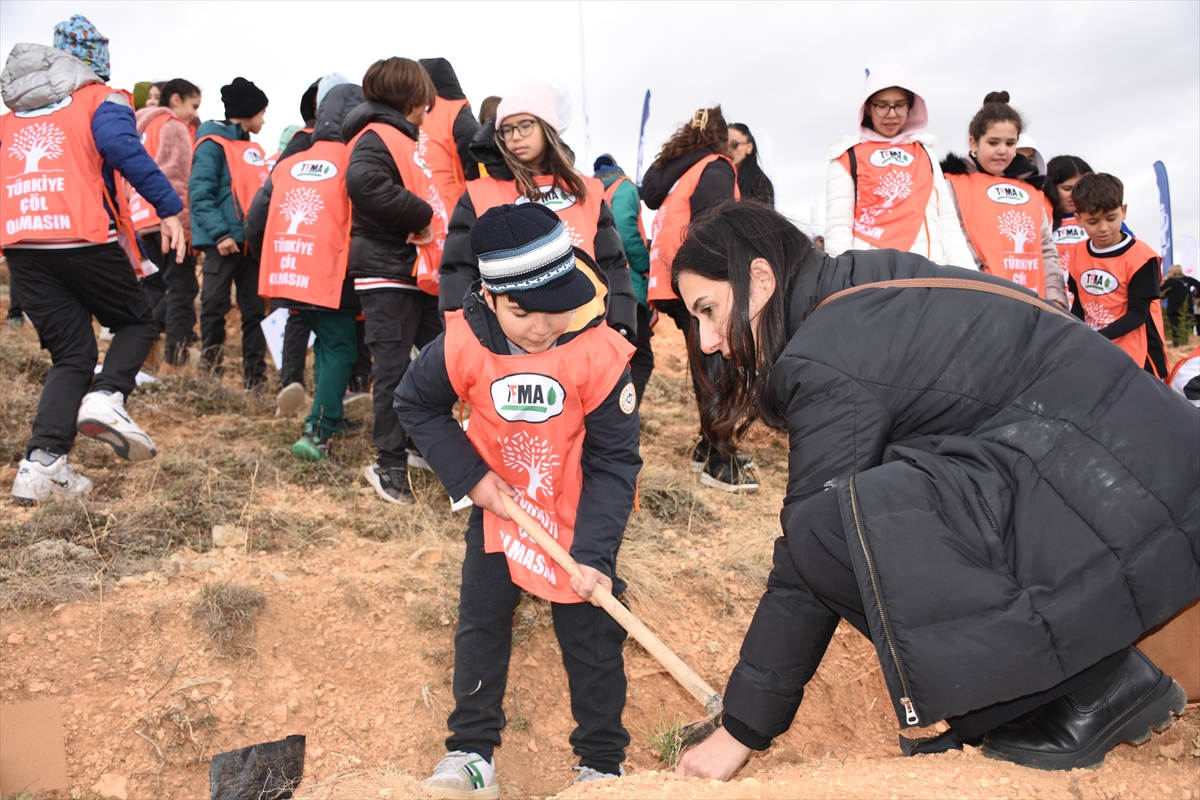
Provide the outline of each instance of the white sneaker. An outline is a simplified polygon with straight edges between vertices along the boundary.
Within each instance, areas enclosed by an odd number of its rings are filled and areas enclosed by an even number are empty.
[[[118,456],[134,462],[150,459],[158,453],[153,441],[130,417],[124,407],[122,392],[93,391],[84,396],[77,417],[77,428],[82,435],[102,441],[112,446]]]
[[[303,385],[297,382],[293,382],[282,388],[277,396],[276,417],[289,418],[293,416],[306,404],[307,398]]]
[[[406,448],[407,467],[423,470],[432,473],[433,471],[427,462],[416,449],[410,448]]]
[[[499,800],[500,788],[496,780],[494,761],[489,760],[478,754],[460,751],[448,752],[436,768],[432,776],[422,781],[422,786],[437,797],[452,800]]]
[[[76,473],[68,463],[66,454],[55,458],[44,451],[36,449],[18,464],[18,472],[12,487],[11,494],[14,499],[23,503],[40,503],[52,500],[71,500],[81,498],[93,488],[92,480]],[[54,458],[48,465],[42,462]]]
[[[627,776],[626,772],[622,764],[619,768],[618,773],[603,773],[591,767],[578,766],[572,768],[580,773],[572,782],[572,785]]]

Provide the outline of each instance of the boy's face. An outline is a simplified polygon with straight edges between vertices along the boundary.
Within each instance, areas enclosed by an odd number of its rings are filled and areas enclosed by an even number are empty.
[[[533,354],[545,352],[565,333],[570,325],[574,311],[555,313],[525,311],[514,301],[505,295],[493,295],[484,288],[483,293],[489,306],[495,313],[502,329],[509,340],[528,353]]]
[[[1123,205],[1118,208],[1101,211],[1077,212],[1077,220],[1084,228],[1093,244],[1096,248],[1103,249],[1117,245],[1122,239],[1121,227],[1126,215],[1127,205]]]

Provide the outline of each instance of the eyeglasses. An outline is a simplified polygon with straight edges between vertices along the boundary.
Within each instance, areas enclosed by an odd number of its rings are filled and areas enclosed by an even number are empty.
[[[504,125],[497,129],[497,133],[501,141],[508,141],[512,139],[514,132],[519,133],[522,138],[528,137],[533,131],[535,124],[535,120],[524,120],[514,125]]]
[[[747,145],[751,142],[747,141],[741,141],[730,139],[729,144],[730,149],[736,149],[742,146]]]
[[[910,103],[903,101],[895,104],[891,104],[883,102],[872,103],[872,108],[877,116],[884,117],[888,116],[891,111],[895,111],[897,117],[901,117],[905,116],[909,113],[910,107]]]

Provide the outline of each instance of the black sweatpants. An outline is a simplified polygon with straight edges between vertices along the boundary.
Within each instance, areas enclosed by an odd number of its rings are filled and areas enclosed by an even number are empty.
[[[361,292],[359,296],[365,316],[365,340],[372,354],[374,428],[373,437],[381,467],[388,468],[405,464],[407,460],[406,447],[409,439],[393,408],[393,395],[409,367],[413,347],[421,348],[433,341],[443,331],[443,322],[438,310],[438,298],[419,290]]]
[[[242,320],[242,346],[244,385],[247,389],[258,388],[265,380],[266,341],[260,325],[265,315],[265,303],[258,293],[259,261],[239,251],[227,256],[220,255],[216,247],[205,247],[200,322],[203,365],[215,374],[220,374],[226,336],[225,319],[231,307],[231,287],[236,286],[236,297]]]
[[[159,268],[159,272],[143,280],[142,285],[148,296],[160,330],[166,333],[166,362],[175,365],[185,364],[188,359],[188,348],[195,339],[196,313],[195,302],[199,289],[195,256],[190,252],[186,253],[181,264],[176,262],[174,249],[168,253],[161,252],[161,234],[157,231],[139,234],[151,261]]]
[[[786,534],[776,541],[773,569],[770,580],[791,590],[811,593],[825,608],[849,622],[865,636],[870,637],[861,594],[853,569],[848,542],[835,491],[829,490],[807,499],[790,514]],[[1038,693],[973,711],[947,720],[956,739],[948,744],[976,743],[987,732],[1059,698],[1096,682],[1116,671],[1126,659],[1128,651],[1123,649],[1050,689]],[[785,624],[775,626],[775,636],[812,640],[808,656],[820,662],[834,630],[823,625],[825,615],[819,606],[809,604],[811,619],[796,619],[794,615],[772,615]],[[732,732],[747,726],[735,719],[727,723]]]
[[[505,553],[484,553],[482,510],[473,508],[466,533],[466,553],[463,565],[458,625],[455,637],[455,661],[453,687],[456,705],[447,722],[452,734],[446,741],[447,751],[470,749],[491,758],[507,720],[502,707],[512,647],[512,619],[522,591],[511,581]],[[572,713],[578,725],[568,738],[581,764],[608,773],[617,773],[630,739],[621,719],[627,693],[622,649],[627,632],[603,610],[588,603],[564,604],[552,603],[553,621],[568,678]],[[613,580],[618,594],[624,583]]]
[[[293,311],[288,314],[285,326],[280,373],[280,387],[285,387],[293,383],[304,385],[304,376],[308,347],[308,341],[312,331],[300,314]]]
[[[653,371],[655,362],[651,342],[653,332],[650,323],[650,316],[644,307],[639,304],[637,308],[637,336],[634,342],[636,350],[630,361],[629,367],[639,406],[643,397],[645,388]]]
[[[19,283],[22,308],[38,332],[41,346],[50,352],[52,365],[46,377],[26,451],[40,448],[56,455],[70,452],[76,433],[76,422],[80,401],[91,390],[117,391],[128,397],[135,387],[136,374],[147,357],[157,335],[157,325],[127,255],[118,243],[57,250],[8,248],[5,252],[10,272]],[[99,352],[92,325],[92,316],[114,333],[100,374],[93,374]]]

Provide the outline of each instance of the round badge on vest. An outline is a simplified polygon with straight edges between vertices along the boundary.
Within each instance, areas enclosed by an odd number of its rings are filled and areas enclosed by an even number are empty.
[[[300,161],[291,167],[290,174],[293,178],[303,182],[314,182],[326,180],[336,177],[338,173],[338,168],[333,162],[321,159]]]
[[[915,160],[911,154],[900,148],[882,148],[873,151],[870,157],[870,163],[877,167],[885,167],[890,166],[907,167],[911,165]]]
[[[243,151],[243,158],[245,162],[255,167],[261,167],[266,165],[265,159],[262,153],[257,148],[251,147]]]
[[[537,423],[544,422],[563,413],[565,392],[561,383],[551,377],[534,373],[521,373],[506,376],[493,382],[491,386],[491,395],[495,409],[501,418],[509,422],[522,421]]]
[[[556,213],[560,212],[575,205],[576,201],[575,196],[563,191],[554,185],[538,186],[542,196],[538,202]],[[519,204],[531,202],[528,198],[523,195],[514,200],[514,204]]]
[[[1100,296],[1109,294],[1119,289],[1119,281],[1113,274],[1101,269],[1090,269],[1083,272],[1081,276],[1081,288],[1090,295]]]
[[[994,202],[1009,205],[1022,205],[1030,202],[1030,196],[1027,191],[1016,185],[1008,183],[999,183],[991,185],[987,190],[987,196]]]

